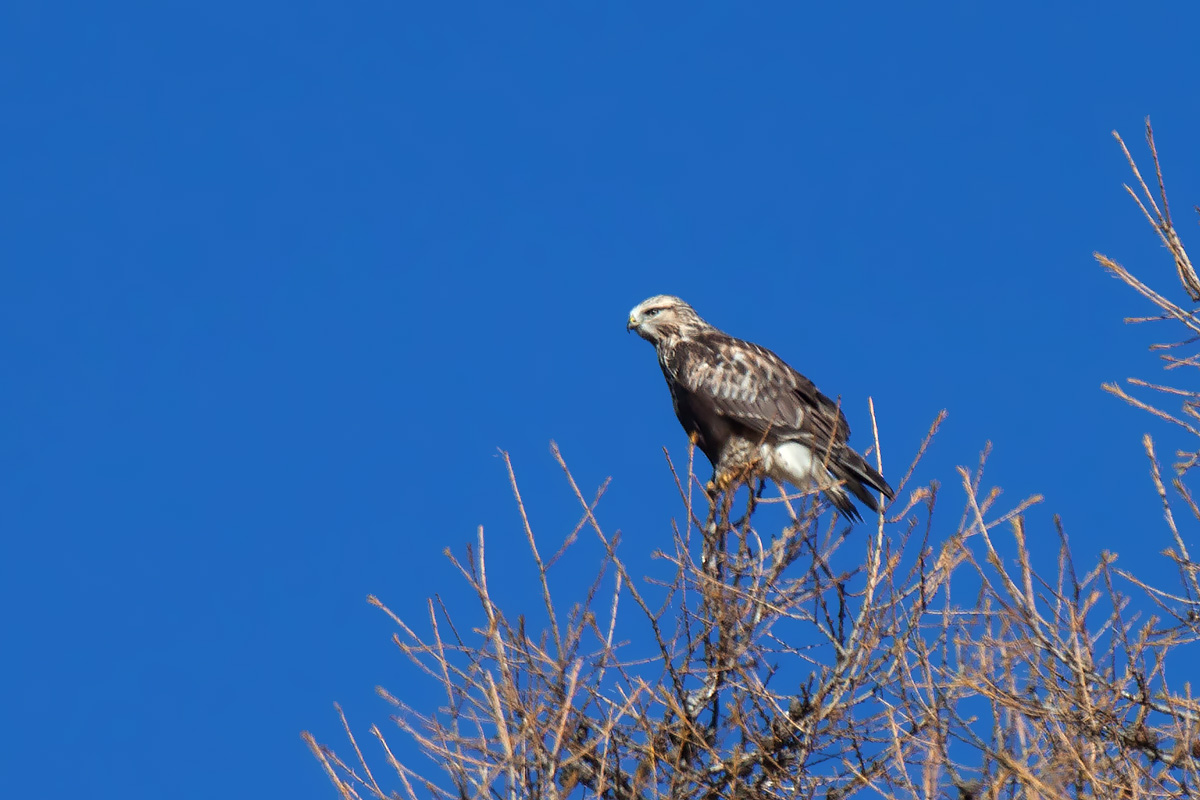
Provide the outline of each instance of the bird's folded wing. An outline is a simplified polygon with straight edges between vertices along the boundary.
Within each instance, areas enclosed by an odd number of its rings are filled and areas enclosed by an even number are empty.
[[[758,345],[721,334],[712,334],[680,342],[667,369],[680,386],[699,399],[712,404],[715,412],[759,434],[806,440],[819,447],[840,446],[849,437],[849,427],[838,405],[821,393],[811,381],[793,369],[774,353]]]

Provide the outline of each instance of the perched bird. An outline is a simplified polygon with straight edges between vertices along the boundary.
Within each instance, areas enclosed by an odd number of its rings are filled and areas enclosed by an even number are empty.
[[[653,344],[672,397],[675,412],[687,434],[713,465],[714,473],[709,492],[724,492],[736,481],[760,474],[805,490],[816,486],[847,518],[862,520],[848,493],[877,513],[881,508],[872,488],[893,499],[894,491],[876,469],[846,443],[851,431],[839,406],[769,349],[728,335],[702,320],[692,307],[676,296],[658,295],[645,300],[630,311],[627,328]]]

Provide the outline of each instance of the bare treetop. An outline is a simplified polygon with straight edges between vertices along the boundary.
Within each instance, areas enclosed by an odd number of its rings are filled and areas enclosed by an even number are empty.
[[[694,472],[694,447],[683,460],[666,459],[680,500],[678,521],[662,525],[657,566],[647,577],[629,573],[619,533],[606,530],[595,515],[606,486],[589,496],[580,489],[556,447],[551,448],[579,505],[579,523],[558,539],[533,531],[512,465],[504,456],[543,603],[539,611],[504,609],[496,602],[482,528],[463,558],[451,557],[478,609],[471,619],[456,618],[432,598],[419,625],[370,598],[396,625],[395,643],[427,681],[398,695],[380,688],[407,743],[402,751],[374,724],[369,756],[343,715],[352,759],[303,734],[342,798],[601,798],[631,800],[710,798],[1186,797],[1200,788],[1200,707],[1190,694],[1186,647],[1200,636],[1200,584],[1173,509],[1173,493],[1196,521],[1200,513],[1183,481],[1200,448],[1181,449],[1173,475],[1163,476],[1151,437],[1144,439],[1153,484],[1163,503],[1170,582],[1149,581],[1120,569],[1108,553],[1087,570],[1077,569],[1062,526],[1036,534],[1058,541],[1058,559],[1048,567],[1032,563],[1024,513],[1040,496],[1002,509],[999,489],[984,484],[985,450],[975,468],[959,468],[953,491],[915,481],[917,466],[945,416],[939,415],[897,487],[893,506],[854,528],[828,508],[818,486],[797,494],[759,493],[743,481],[712,498]],[[1198,340],[1200,321],[1105,256],[1099,262],[1159,307],[1159,317],[1186,327],[1185,340],[1157,347],[1167,370],[1200,366],[1200,357],[1174,355]],[[1156,202],[1130,159],[1146,200],[1133,193],[1174,257],[1181,287],[1200,301],[1200,285],[1171,223],[1154,143],[1146,125],[1161,195]],[[1191,436],[1200,436],[1200,396],[1191,390],[1131,379],[1131,383],[1183,400],[1182,414],[1173,415],[1107,384],[1105,388]],[[594,536],[604,550],[587,587],[566,579],[560,564],[576,559],[580,536]],[[883,472],[872,406],[873,470]]]

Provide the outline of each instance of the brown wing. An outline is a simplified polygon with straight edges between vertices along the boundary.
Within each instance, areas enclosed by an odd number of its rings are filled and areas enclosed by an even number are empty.
[[[714,412],[760,435],[805,441],[820,447],[840,447],[849,437],[849,427],[837,404],[818,390],[814,384],[766,348],[713,331],[703,333],[692,339],[681,342],[664,368],[683,388],[712,405]]]

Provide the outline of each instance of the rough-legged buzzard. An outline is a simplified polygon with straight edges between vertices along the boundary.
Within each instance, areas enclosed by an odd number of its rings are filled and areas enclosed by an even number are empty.
[[[769,349],[727,335],[701,319],[689,304],[674,296],[660,295],[645,300],[630,312],[627,327],[654,345],[671,394],[675,411],[686,432],[715,468],[710,490],[723,491],[739,480],[760,474],[802,489],[819,488],[845,516],[860,521],[861,515],[848,496],[847,491],[873,511],[881,510],[873,489],[892,499],[895,493],[882,476],[846,443],[851,431],[839,406]]]

